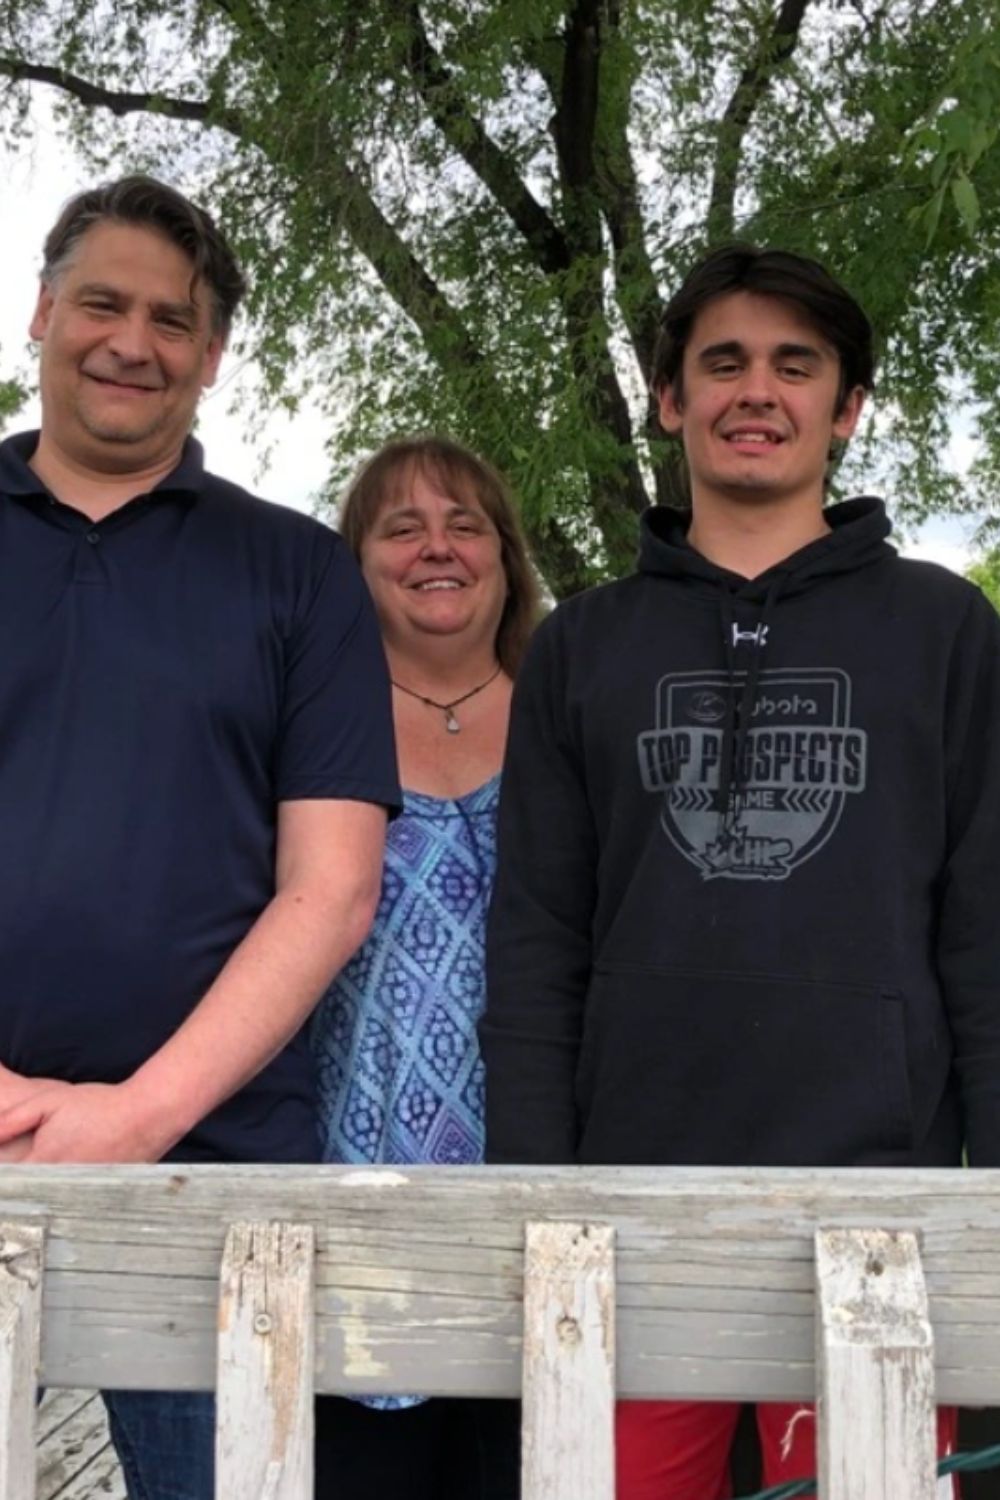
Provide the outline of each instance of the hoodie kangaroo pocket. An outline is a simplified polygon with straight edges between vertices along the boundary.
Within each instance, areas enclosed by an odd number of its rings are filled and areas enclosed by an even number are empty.
[[[749,976],[622,967],[597,970],[589,990],[576,1093],[582,1127],[579,1160],[591,1163],[794,1165],[870,1165],[898,1161],[913,1145],[903,998],[893,991],[780,976]]]

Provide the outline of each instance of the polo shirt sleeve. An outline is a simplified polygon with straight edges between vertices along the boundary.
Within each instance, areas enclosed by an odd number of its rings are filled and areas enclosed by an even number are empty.
[[[331,533],[312,588],[306,591],[285,643],[282,713],[275,768],[275,791],[277,801],[334,798],[378,803],[395,813],[401,805],[393,730],[388,670],[373,605],[355,561],[340,538]]]

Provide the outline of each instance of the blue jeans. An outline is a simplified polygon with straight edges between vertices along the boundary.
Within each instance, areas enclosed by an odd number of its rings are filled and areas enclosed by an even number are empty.
[[[212,1393],[188,1392],[104,1391],[103,1396],[108,1413],[111,1436],[124,1473],[129,1500],[214,1500],[215,1401]]]

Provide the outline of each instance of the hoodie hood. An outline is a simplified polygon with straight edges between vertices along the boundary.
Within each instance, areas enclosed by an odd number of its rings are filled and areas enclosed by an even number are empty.
[[[719,566],[698,553],[686,540],[692,513],[663,506],[647,508],[640,521],[639,571],[646,573],[684,579],[710,589],[723,591],[751,603],[765,600],[778,579],[781,596],[791,596],[806,590],[815,579],[850,572],[895,557],[895,550],[885,541],[891,529],[883,502],[875,497],[861,497],[838,503],[824,511],[824,518],[831,530],[751,580]]]

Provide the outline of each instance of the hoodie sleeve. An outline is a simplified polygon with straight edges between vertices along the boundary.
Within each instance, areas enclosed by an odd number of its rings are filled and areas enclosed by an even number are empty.
[[[948,838],[948,853],[942,879],[938,934],[938,965],[955,1046],[969,1162],[974,1166],[1000,1166],[1000,617],[977,590],[957,636],[951,687],[945,711]]]
[[[539,630],[518,679],[514,695],[499,814],[499,860],[487,941],[487,1007],[479,1028],[486,1073],[486,1156],[492,1162],[555,1164],[575,1161],[578,1131],[574,1094],[584,1004],[591,968],[591,928],[596,886],[596,843],[580,757],[572,744],[567,721],[566,661],[561,646],[559,610]]]

